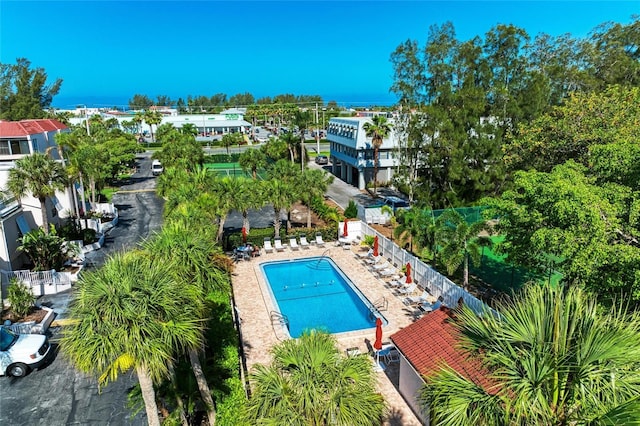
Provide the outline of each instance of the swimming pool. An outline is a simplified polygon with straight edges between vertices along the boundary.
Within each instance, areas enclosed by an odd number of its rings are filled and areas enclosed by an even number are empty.
[[[386,320],[330,258],[324,257],[307,258],[263,263],[261,267],[274,302],[279,312],[288,318],[290,336],[296,338],[306,329],[322,329],[332,333],[338,333],[374,328],[377,314],[386,325]]]

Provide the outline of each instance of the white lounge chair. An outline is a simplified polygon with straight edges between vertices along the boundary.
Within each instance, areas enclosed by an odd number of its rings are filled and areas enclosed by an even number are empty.
[[[320,234],[316,234],[316,245],[319,247],[324,247],[325,243],[323,240],[322,235]]]
[[[283,246],[280,238],[276,238],[274,241],[274,246],[276,250],[276,251],[280,252],[285,250],[284,246]]]
[[[308,241],[307,240],[306,236],[301,236],[300,239],[300,246],[304,249],[309,249],[310,247],[310,245]]]
[[[383,270],[378,270],[378,274],[382,277],[389,277],[400,278],[400,274],[399,276],[398,271],[395,267],[390,267],[392,268],[381,269]]]
[[[431,301],[432,297],[429,292],[425,290],[421,295],[417,296],[410,296],[406,298],[405,298],[403,302],[407,305],[418,305],[426,303],[430,304],[430,299]]]
[[[383,260],[384,260],[384,257],[382,256],[373,256],[369,258],[364,260],[367,264],[374,265],[378,263]]]
[[[370,268],[374,270],[374,271],[378,271],[390,268],[392,266],[389,262],[385,260],[384,262],[375,264]]]
[[[265,253],[270,253],[274,251],[271,241],[269,238],[265,238],[264,241],[264,247]]]
[[[420,309],[425,312],[431,312],[437,310],[442,306],[443,306],[443,301],[439,299],[433,303],[425,302],[420,305]]]
[[[416,289],[418,284],[414,283],[399,289],[398,292],[401,295],[411,295]]]
[[[297,242],[296,238],[290,238],[290,247],[292,251],[295,250],[299,250],[299,246]]]
[[[394,288],[400,288],[404,286],[406,284],[399,279],[395,279],[397,280],[392,280],[388,282],[387,281],[387,286]]]
[[[363,260],[372,258],[373,254],[373,249],[369,249],[366,253],[362,252],[358,253],[356,253],[356,255],[359,259]]]

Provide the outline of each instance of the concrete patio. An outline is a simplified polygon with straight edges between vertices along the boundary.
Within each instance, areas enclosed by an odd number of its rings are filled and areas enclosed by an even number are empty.
[[[416,320],[416,310],[404,305],[401,297],[395,295],[392,289],[385,286],[384,281],[366,267],[355,255],[362,250],[357,245],[347,250],[328,241],[324,247],[317,247],[312,244],[309,249],[301,249],[293,251],[288,247],[282,252],[265,253],[263,249],[260,256],[248,261],[241,261],[235,264],[232,281],[236,310],[240,320],[243,346],[247,367],[250,372],[254,364],[269,364],[271,360],[270,349],[279,342],[289,337],[285,327],[272,323],[269,312],[278,310],[273,303],[260,267],[261,263],[277,260],[300,258],[326,255],[330,257],[372,303],[385,298],[388,303],[388,309],[381,312],[388,322],[383,328],[383,342],[392,334]],[[391,364],[386,370],[378,373],[378,386],[388,405],[390,413],[384,425],[405,425],[412,426],[421,424],[397,390],[397,365]],[[335,334],[339,347],[346,353],[346,349],[357,348],[360,353],[370,353],[375,339],[375,327],[367,330]]]

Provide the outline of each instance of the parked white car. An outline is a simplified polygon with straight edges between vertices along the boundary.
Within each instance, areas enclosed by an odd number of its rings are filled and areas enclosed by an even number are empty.
[[[161,174],[163,171],[163,167],[160,161],[158,160],[153,160],[152,162],[151,169],[153,176],[157,176]]]
[[[4,375],[16,377],[24,377],[29,371],[39,367],[46,362],[47,358],[51,352],[51,347],[45,335],[36,334],[17,334],[3,326],[0,326],[0,375]]]

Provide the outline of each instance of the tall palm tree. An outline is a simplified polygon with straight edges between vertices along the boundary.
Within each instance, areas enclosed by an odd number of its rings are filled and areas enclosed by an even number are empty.
[[[294,148],[299,141],[299,139],[291,132],[290,132],[282,134],[279,138],[280,140],[286,143],[290,156],[290,159],[291,163],[295,163],[295,159]]]
[[[283,209],[289,210],[291,206],[296,199],[296,192],[294,187],[290,183],[277,179],[273,179],[266,181],[264,181],[262,187],[263,199],[273,205],[274,213],[274,221],[273,219],[275,237],[279,237],[281,224],[280,215]],[[287,230],[289,226],[289,222],[287,217]]]
[[[366,136],[372,138],[372,145],[374,148],[374,193],[378,192],[376,191],[379,158],[379,149],[382,145],[384,139],[388,136],[393,126],[387,122],[387,118],[382,115],[377,115],[372,118],[372,123],[365,123],[362,128],[365,130]]]
[[[250,223],[248,215],[248,211],[253,208],[261,208],[264,204],[258,181],[243,177],[236,178],[238,186],[234,199],[233,208],[241,213],[243,217],[243,226],[248,234],[250,230]]]
[[[328,187],[333,181],[334,177],[326,173],[322,170],[316,169],[305,169],[300,178],[299,188],[304,188],[304,190],[300,191],[300,197],[303,203],[308,207],[307,222],[307,228],[311,228],[311,205],[313,200],[319,197],[323,197]]]
[[[254,180],[257,179],[257,170],[266,167],[267,163],[267,158],[263,150],[259,149],[246,149],[239,157],[238,161],[241,168],[247,173],[251,173]]]
[[[209,317],[209,310],[204,300],[207,294],[214,290],[228,290],[228,279],[224,270],[212,263],[217,251],[212,240],[200,231],[186,225],[185,221],[173,221],[164,225],[162,230],[143,245],[147,253],[158,262],[174,262],[175,266],[171,271],[177,284],[181,286],[193,284],[198,286],[201,290],[200,294],[202,298],[191,300],[193,310],[198,312],[197,317],[204,318]],[[187,348],[187,352],[203,402],[207,408],[210,426],[215,424],[216,412],[214,402],[200,362],[199,352],[203,350],[204,338],[203,328],[197,344]]]
[[[293,124],[298,127],[298,131],[300,132],[300,150],[301,166],[301,170],[304,171],[305,165],[305,148],[304,144],[305,140],[305,132],[309,127],[313,120],[312,116],[311,111],[303,111],[298,109],[294,113],[293,120]]]
[[[192,300],[200,298],[198,287],[188,283],[177,285],[172,272],[173,262],[155,262],[140,251],[114,255],[99,269],[84,275],[78,283],[69,312],[69,317],[74,323],[65,329],[61,342],[61,351],[76,368],[83,372],[97,375],[99,384],[104,385],[117,379],[120,373],[135,368],[141,389],[149,425],[159,426],[160,422],[153,384],[168,376],[176,351],[183,351],[198,343],[201,332],[201,321],[198,310],[193,308]]]
[[[376,390],[377,380],[370,361],[366,355],[345,357],[337,347],[335,340],[331,335],[315,331],[304,333],[300,338],[284,341],[272,350],[273,360],[270,366],[257,365],[251,376],[253,393],[248,403],[247,419],[250,424],[369,426],[380,425],[385,412],[384,400]]]
[[[239,181],[235,178],[228,176],[224,176],[213,181],[211,191],[217,199],[217,205],[218,209],[219,221],[217,236],[217,241],[222,241],[224,226],[227,216],[235,207],[236,202],[235,198],[239,196],[240,192],[244,189]]]
[[[162,114],[158,111],[152,110],[148,110],[144,112],[144,121],[148,124],[150,128],[151,138],[152,142],[155,142],[153,128],[154,125],[159,125],[162,121]]]
[[[449,274],[453,274],[462,265],[464,265],[463,280],[463,287],[468,290],[469,278],[469,258],[475,265],[479,265],[481,257],[482,247],[490,247],[492,243],[487,233],[490,229],[489,225],[484,221],[479,221],[472,224],[468,224],[463,216],[457,211],[453,209],[448,209],[436,221],[436,237],[441,247],[439,255]]]
[[[462,348],[489,370],[489,378],[493,385],[488,389],[484,389],[447,367],[431,376],[422,392],[422,402],[429,407],[432,423],[440,425],[635,425],[640,424],[640,367],[640,316],[637,312],[629,313],[620,305],[603,311],[593,296],[576,287],[568,289],[531,284],[518,297],[498,303],[499,316],[489,312],[479,316],[464,306],[453,319],[460,331]]]
[[[132,118],[132,121],[136,124],[137,128],[137,132],[141,135],[142,135],[142,123],[144,120],[144,112],[140,111],[137,111]]]
[[[55,195],[56,191],[63,191],[68,183],[68,178],[65,169],[62,164],[50,158],[49,156],[42,153],[37,152],[19,159],[15,161],[15,167],[9,170],[9,174],[7,182],[7,188],[19,199],[29,194],[38,199],[40,206],[42,221],[42,227],[46,234],[49,232],[49,226],[46,205],[47,198]]]

